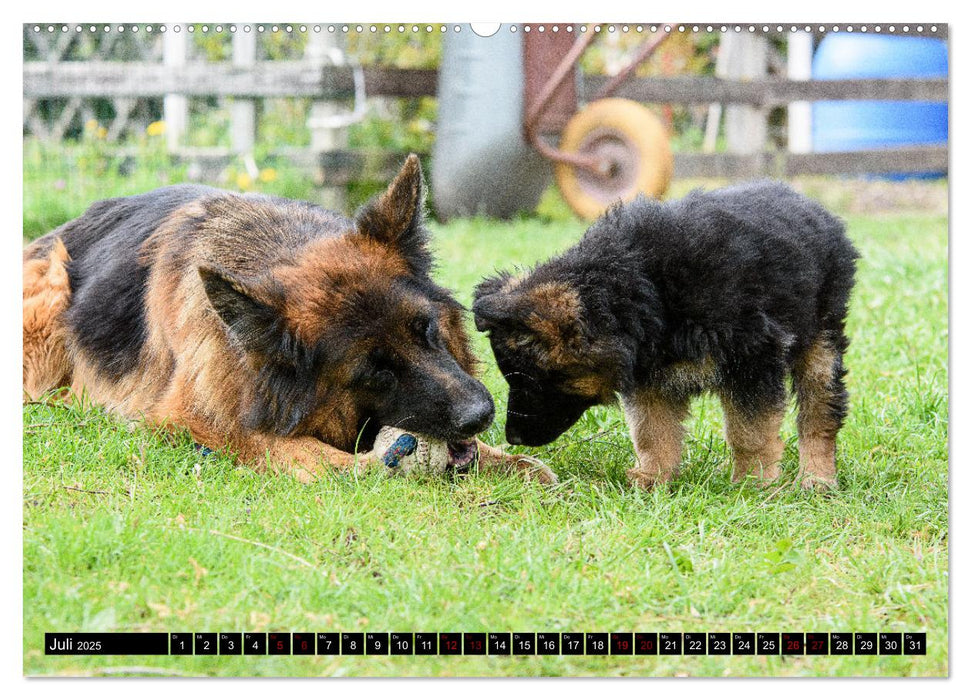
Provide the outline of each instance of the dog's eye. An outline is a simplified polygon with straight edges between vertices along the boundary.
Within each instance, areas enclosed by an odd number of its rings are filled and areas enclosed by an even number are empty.
[[[426,339],[430,345],[435,346],[439,345],[440,341],[440,337],[438,324],[433,320],[429,322],[426,331]]]
[[[413,326],[413,329],[417,337],[424,340],[430,347],[438,347],[440,338],[438,325],[435,319],[416,319]]]

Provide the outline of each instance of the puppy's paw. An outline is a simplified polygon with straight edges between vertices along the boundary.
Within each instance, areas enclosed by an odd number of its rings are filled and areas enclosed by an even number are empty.
[[[828,478],[813,474],[804,474],[800,480],[800,484],[803,489],[810,490],[814,490],[821,493],[832,492],[838,490],[838,480],[836,477]]]
[[[730,480],[734,483],[740,483],[750,480],[756,485],[763,488],[770,486],[779,479],[781,473],[777,462],[766,468],[759,466],[746,470],[734,469]]]
[[[637,467],[627,470],[627,475],[629,480],[632,485],[645,490],[650,491],[657,485],[665,483],[669,480],[663,477],[659,473],[645,471]]]

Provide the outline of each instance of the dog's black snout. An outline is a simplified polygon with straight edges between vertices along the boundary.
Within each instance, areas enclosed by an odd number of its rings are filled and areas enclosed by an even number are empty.
[[[458,433],[468,437],[472,437],[488,428],[494,417],[494,407],[492,401],[488,399],[474,401],[466,405],[455,419],[455,428]]]

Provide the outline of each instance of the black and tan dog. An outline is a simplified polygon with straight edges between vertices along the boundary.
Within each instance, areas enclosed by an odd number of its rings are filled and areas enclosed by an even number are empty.
[[[500,275],[479,284],[473,309],[479,330],[488,331],[498,365],[510,385],[506,437],[513,444],[541,445],[556,439],[591,406],[611,402],[619,393],[638,460],[629,477],[644,488],[667,481],[676,473],[682,454],[683,423],[691,396],[708,390],[718,393],[724,410],[727,439],[734,453],[734,480],[750,474],[769,480],[777,478],[783,449],[779,433],[787,402],[786,378],[791,375],[797,397],[801,484],[807,487],[836,485],[835,442],[847,411],[843,358],[848,342],[843,328],[858,255],[845,234],[843,224],[817,204],[779,183],[758,182],[706,193],[695,192],[681,200],[663,204],[643,199],[612,209],[594,224],[576,246],[523,276]]]
[[[448,441],[451,464],[464,467],[478,454],[480,466],[520,472],[544,481],[556,480],[551,471],[534,460],[504,454],[473,439],[493,421],[492,397],[473,375],[475,367],[458,302],[431,280],[423,213],[425,189],[418,157],[410,156],[392,184],[352,220],[310,204],[271,197],[235,194],[199,186],[169,186],[143,195],[100,201],[79,217],[33,243],[24,251],[24,392],[29,398],[66,386],[124,416],[187,429],[198,444],[228,449],[246,464],[290,472],[305,481],[326,464],[346,469],[380,463],[377,456],[367,452],[380,426],[391,425]]]

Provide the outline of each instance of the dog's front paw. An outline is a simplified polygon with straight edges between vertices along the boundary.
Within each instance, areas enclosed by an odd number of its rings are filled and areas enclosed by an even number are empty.
[[[558,479],[554,472],[540,460],[532,456],[507,453],[497,448],[488,445],[480,440],[477,440],[478,452],[478,466],[484,472],[497,472],[505,474],[517,473],[529,480],[535,480],[544,484],[553,484],[558,483]]]
[[[527,480],[535,480],[543,484],[557,484],[559,480],[555,473],[544,463],[537,458],[525,455],[514,455],[516,461],[515,466],[518,471]]]
[[[352,470],[356,475],[361,476],[373,470],[388,471],[386,464],[383,459],[384,455],[379,454],[373,450],[371,451],[357,452],[354,456],[354,460],[352,466]]]

